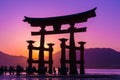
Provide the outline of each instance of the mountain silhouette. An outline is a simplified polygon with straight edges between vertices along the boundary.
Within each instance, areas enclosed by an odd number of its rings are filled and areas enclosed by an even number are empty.
[[[22,67],[26,67],[27,58],[23,56],[17,56],[9,55],[6,53],[0,51],[0,66],[8,66],[8,68],[11,64],[13,66],[21,65]]]
[[[107,69],[111,69],[115,68],[113,69],[120,68],[120,52],[118,52],[110,48],[88,48],[90,49],[85,49],[85,55],[84,53],[85,57],[84,55],[85,59],[85,68],[97,68]],[[59,62],[60,56],[60,51],[58,52],[53,56],[54,60],[55,67],[56,65],[58,68],[59,64],[60,60]],[[69,59],[68,56],[69,58],[69,53],[68,52],[70,51],[66,51],[66,58]],[[77,55],[77,59],[79,59],[80,56],[78,55],[80,54],[79,51],[76,51]]]
[[[99,69],[97,68],[101,69],[99,68],[104,69],[117,69],[119,68],[120,70],[120,52],[114,50],[110,48],[88,48],[90,49],[85,49],[85,68],[95,68]],[[25,62],[27,62],[27,58],[23,56],[17,56],[9,55],[6,53],[0,51],[0,66],[4,65],[7,66],[14,65],[12,66],[20,65],[24,67],[26,67],[27,63]],[[54,67],[60,67],[60,51],[58,52],[57,53],[53,55]],[[68,52],[70,51],[66,51],[66,57],[68,60],[69,54]],[[80,55],[79,57],[79,51],[76,51],[77,55],[77,59],[79,59]]]

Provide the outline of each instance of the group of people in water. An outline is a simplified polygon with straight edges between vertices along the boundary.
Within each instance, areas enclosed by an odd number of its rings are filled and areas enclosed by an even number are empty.
[[[15,66],[17,67],[12,66],[6,67],[8,66],[1,66],[0,69],[0,75],[7,75],[5,74],[9,73],[9,75],[14,75],[15,74],[19,76],[22,71],[24,71],[23,67],[22,67],[19,65]]]
[[[32,68],[28,67],[25,68],[25,70],[22,66],[18,65],[17,66],[13,67],[15,66],[8,66],[10,67],[4,66],[0,66],[0,75],[7,75],[5,74],[9,73],[9,75],[15,75],[20,76],[20,74],[25,73],[27,74],[25,75],[30,75],[36,73],[38,73],[39,70],[35,69],[37,68],[33,66]],[[52,73],[53,71],[53,74],[61,74],[61,68],[55,68],[54,66]],[[50,72],[49,71],[46,66],[44,69],[45,74]],[[67,71],[68,73],[68,68]],[[58,71],[58,72],[57,73],[57,71]]]

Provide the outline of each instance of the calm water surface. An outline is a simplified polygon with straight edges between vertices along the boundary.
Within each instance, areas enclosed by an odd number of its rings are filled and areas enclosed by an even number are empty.
[[[120,69],[86,69],[85,72],[89,74],[113,74],[120,75]]]

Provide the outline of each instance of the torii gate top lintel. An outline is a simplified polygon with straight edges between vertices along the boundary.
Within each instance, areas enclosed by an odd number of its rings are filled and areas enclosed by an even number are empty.
[[[86,22],[88,18],[95,17],[96,16],[95,12],[96,8],[92,8],[94,9],[88,10],[88,11],[76,14],[69,15],[63,16],[54,17],[44,18],[34,18],[26,17],[25,15],[25,19],[22,21],[30,23],[32,25],[30,26],[36,27],[49,26],[54,25],[52,26],[56,26],[64,24],[77,23]]]

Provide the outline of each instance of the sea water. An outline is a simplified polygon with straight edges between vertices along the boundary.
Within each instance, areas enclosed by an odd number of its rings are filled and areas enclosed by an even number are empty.
[[[85,69],[85,72],[88,74],[109,74],[107,75],[111,74],[116,75],[120,75],[120,69]]]
[[[115,77],[87,77],[81,78],[67,77],[62,77],[64,76],[59,77],[55,77],[53,76],[58,76],[53,74],[52,76],[54,77],[49,77],[40,76],[36,77],[26,76],[25,73],[22,73],[21,76],[11,75],[10,76],[7,72],[7,75],[0,75],[0,80],[120,80],[120,69],[85,69],[86,74],[89,75],[96,75],[94,76],[99,75],[107,75],[112,76],[110,75],[115,75]],[[78,71],[79,73],[79,68]]]

